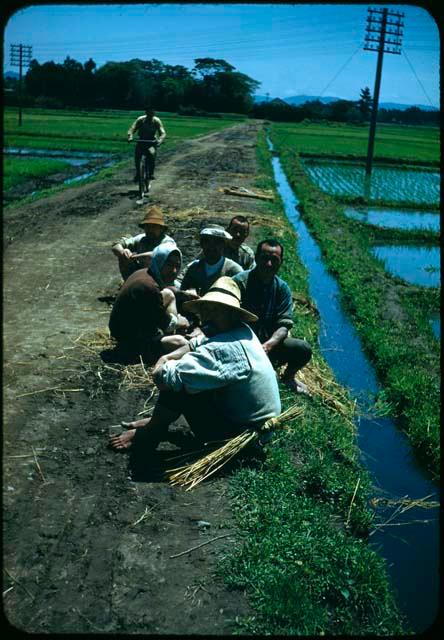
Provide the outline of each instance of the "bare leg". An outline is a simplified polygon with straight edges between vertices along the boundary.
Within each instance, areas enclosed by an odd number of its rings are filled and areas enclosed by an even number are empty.
[[[135,427],[121,433],[121,434],[110,437],[109,442],[110,446],[116,450],[121,450],[128,449],[132,444],[137,429],[146,430],[153,433],[160,441],[171,423],[179,417],[180,411],[172,411],[163,406],[156,404],[152,417],[138,421],[140,423],[145,422],[145,424],[140,424]]]

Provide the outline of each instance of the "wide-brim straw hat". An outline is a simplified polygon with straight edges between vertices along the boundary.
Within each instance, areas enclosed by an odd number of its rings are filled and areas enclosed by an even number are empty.
[[[227,241],[232,240],[232,237],[222,226],[214,224],[209,224],[203,228],[199,232],[199,237],[205,236],[209,236],[221,238]]]
[[[156,224],[165,227],[167,226],[165,222],[163,214],[160,208],[154,205],[153,205],[146,208],[144,219],[139,223],[139,227],[143,228],[147,224]]]
[[[203,295],[200,299],[188,301],[183,304],[183,310],[199,314],[199,310],[208,303],[217,304],[229,308],[238,312],[240,317],[247,322],[256,322],[259,318],[254,314],[240,306],[241,296],[240,290],[237,284],[229,276],[224,276],[216,280],[207,293]]]

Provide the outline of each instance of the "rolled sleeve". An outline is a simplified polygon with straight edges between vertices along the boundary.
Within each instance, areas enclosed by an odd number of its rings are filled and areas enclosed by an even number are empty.
[[[251,368],[249,361],[241,345],[236,343],[232,343],[225,345],[213,345],[209,346],[201,345],[198,349],[187,354],[178,361],[167,361],[163,367],[162,380],[166,386],[175,391],[180,391],[183,387],[190,394],[217,389],[244,379],[250,374]]]
[[[294,326],[293,315],[293,303],[290,288],[286,285],[280,287],[277,298],[276,321],[276,328],[281,327],[285,327],[290,330]]]

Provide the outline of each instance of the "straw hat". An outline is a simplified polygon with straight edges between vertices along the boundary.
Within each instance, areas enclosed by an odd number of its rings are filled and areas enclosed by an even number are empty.
[[[139,227],[143,227],[147,224],[155,224],[160,225],[165,227],[167,226],[164,220],[163,214],[160,208],[154,205],[147,207],[144,219],[139,223]]]
[[[241,294],[238,285],[233,281],[231,277],[223,276],[216,280],[206,294],[199,299],[186,302],[183,305],[183,309],[194,313],[198,313],[202,306],[208,303],[216,303],[222,306],[237,310],[242,318],[248,322],[255,322],[259,319],[256,315],[242,308],[240,305]]]
[[[199,236],[211,236],[221,238],[225,240],[232,240],[232,236],[221,226],[216,224],[209,224],[205,227],[199,231]]]

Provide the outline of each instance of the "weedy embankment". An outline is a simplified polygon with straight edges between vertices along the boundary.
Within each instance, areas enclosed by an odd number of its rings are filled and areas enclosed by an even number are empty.
[[[353,416],[354,405],[343,389],[338,386],[316,347],[318,327],[316,311],[308,298],[307,274],[298,257],[294,231],[283,220],[283,209],[276,194],[275,202],[266,204],[267,214],[279,221],[279,239],[285,247],[285,258],[282,276],[296,294],[294,335],[307,339],[314,348],[314,356],[305,373],[305,381],[315,392],[312,398],[294,396],[281,388],[284,409],[296,401],[305,408],[302,417],[288,421],[289,430],[278,433],[269,447],[267,459],[259,470],[246,468],[235,473],[231,481],[231,494],[241,543],[221,562],[220,572],[231,587],[247,589],[255,614],[242,622],[246,632],[273,635],[368,634],[389,635],[403,632],[403,623],[388,582],[386,563],[367,545],[366,537],[373,519],[367,505],[370,487],[369,473],[360,465]],[[259,134],[258,161],[262,172],[256,186],[275,188],[264,134]],[[264,237],[276,234],[276,228],[263,227]]]

